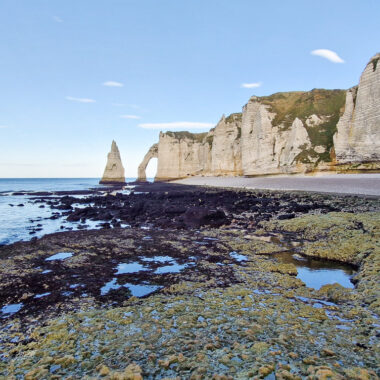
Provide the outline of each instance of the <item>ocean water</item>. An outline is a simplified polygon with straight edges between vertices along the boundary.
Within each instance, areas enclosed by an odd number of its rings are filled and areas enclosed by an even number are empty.
[[[40,208],[41,203],[34,204],[30,202],[31,195],[13,195],[14,192],[34,192],[47,191],[51,192],[58,191],[86,190],[92,188],[103,188],[99,183],[99,178],[30,178],[10,179],[0,178],[0,245],[9,244],[21,240],[29,240],[34,237],[40,237],[46,234],[69,229],[77,229],[79,223],[68,223],[61,218],[53,220],[49,219],[56,210],[51,210],[50,207]],[[97,223],[87,223],[90,228],[96,228]],[[127,178],[126,182],[132,182],[136,178]],[[34,233],[30,233],[37,228],[39,230]]]

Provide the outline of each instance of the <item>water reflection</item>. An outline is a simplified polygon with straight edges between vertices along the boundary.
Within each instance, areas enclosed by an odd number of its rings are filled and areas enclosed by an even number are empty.
[[[297,277],[304,282],[307,286],[318,290],[322,285],[337,283],[346,288],[354,288],[354,286],[350,280],[351,276],[355,273],[355,269],[350,265],[327,260],[320,260],[292,254],[292,253],[287,252],[273,255],[281,262],[293,264],[297,267],[298,272]]]
[[[45,261],[63,260],[72,256],[74,254],[71,252],[59,252],[45,259]]]

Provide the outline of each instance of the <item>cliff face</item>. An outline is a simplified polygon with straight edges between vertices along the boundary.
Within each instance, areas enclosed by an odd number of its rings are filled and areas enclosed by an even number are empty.
[[[162,180],[187,177],[193,175],[244,175],[248,176],[287,173],[297,173],[327,170],[380,170],[380,53],[371,58],[361,77],[359,85],[348,90],[331,90],[317,89],[307,92],[285,92],[263,97],[253,96],[243,108],[243,112],[230,115],[227,118],[223,116],[217,125],[207,133],[194,134],[187,132],[161,132],[157,148],[158,164],[157,179]],[[144,179],[146,163],[145,158],[142,165],[144,170],[139,171],[139,178]]]
[[[139,165],[138,180],[142,181],[146,180],[145,169],[151,157],[158,157],[158,165],[157,169],[156,180],[165,180],[179,178],[183,178],[192,175],[242,175],[242,168],[240,143],[241,133],[241,125],[242,113],[233,114],[226,118],[223,116],[215,128],[205,133],[173,132],[160,133],[159,138],[159,143],[152,146],[144,158],[143,162]]]
[[[334,137],[334,142],[337,164],[356,164],[356,167],[365,166],[369,168],[380,167],[379,163],[380,159],[380,58],[380,54],[376,54],[367,65],[360,79],[359,85],[347,91],[345,110],[344,114],[337,125],[337,132]]]
[[[163,180],[177,178],[182,178],[187,176],[201,174],[209,171],[211,150],[210,145],[204,141],[208,134],[207,133],[193,134],[186,132],[169,132],[165,133],[160,133],[158,147],[158,163],[156,180]]]
[[[242,175],[241,139],[242,113],[237,113],[235,114],[231,114],[227,119],[223,116],[214,129],[212,135],[209,136],[211,145],[211,169],[209,174],[216,175]]]
[[[304,172],[312,170],[321,162],[331,162],[330,153],[333,144],[332,137],[336,129],[336,125],[343,110],[345,95],[344,90],[326,90],[316,89],[309,92],[297,92],[277,93],[267,97],[252,97],[243,109],[242,138],[242,151],[243,171],[244,175],[257,175]]]
[[[115,141],[112,141],[111,150],[108,154],[107,161],[103,176],[100,182],[101,184],[118,183],[125,183],[125,175],[124,168],[122,164],[119,150]]]

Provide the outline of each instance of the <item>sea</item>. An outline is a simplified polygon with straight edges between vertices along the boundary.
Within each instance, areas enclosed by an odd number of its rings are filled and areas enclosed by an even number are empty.
[[[14,179],[0,178],[0,245],[10,244],[21,240],[25,241],[51,233],[78,228],[79,223],[70,223],[62,218],[54,219],[56,220],[49,219],[56,210],[49,209],[51,207],[40,208],[41,203],[33,203],[32,199],[32,195],[14,195],[15,192],[40,192],[45,191],[49,192],[62,191],[85,190],[96,188],[103,188],[99,183],[100,178],[20,178]],[[98,228],[96,223],[90,223],[88,228]],[[126,182],[133,182],[137,178],[126,178]]]

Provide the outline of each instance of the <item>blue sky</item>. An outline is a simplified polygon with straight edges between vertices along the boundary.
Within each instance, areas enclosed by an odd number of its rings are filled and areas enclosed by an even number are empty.
[[[361,73],[371,57],[380,50],[379,28],[380,0],[297,1],[210,0],[0,0],[0,177],[101,177],[112,139],[117,140],[128,177],[136,176],[137,166],[150,146],[158,140],[159,124],[182,122],[215,125],[223,113],[239,112],[251,95],[268,95],[277,91],[309,90],[313,88],[348,88],[357,84]],[[336,53],[345,63],[337,63],[311,52],[318,49],[328,49]],[[209,130],[185,128],[195,132]],[[152,175],[155,168],[151,166],[148,175]],[[250,89],[241,85],[250,83]]]

